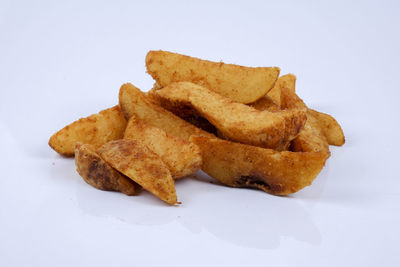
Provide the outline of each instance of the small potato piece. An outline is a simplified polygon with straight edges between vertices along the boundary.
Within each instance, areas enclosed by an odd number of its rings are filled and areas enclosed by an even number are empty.
[[[330,155],[329,145],[325,136],[317,120],[307,111],[307,121],[303,129],[293,141],[292,140],[291,149],[292,151],[303,152],[317,152],[321,151],[329,155]]]
[[[153,104],[153,101],[149,100],[147,95],[131,84],[127,83],[127,84],[122,85],[119,94],[119,102],[124,115],[127,120],[131,117],[135,115],[137,118],[163,130],[169,134],[183,139],[188,140],[190,136],[194,134],[197,135],[213,136],[213,135],[202,130],[178,117],[158,105]]]
[[[114,106],[114,107],[104,110],[85,118],[82,118],[66,126],[57,132],[50,138],[49,143],[50,147],[64,156],[70,157],[74,156],[75,144],[79,142],[86,144],[92,144],[97,148],[109,141],[122,138],[127,122],[124,117],[119,106]]]
[[[329,115],[321,112],[316,111],[312,109],[308,109],[309,113],[316,119],[317,119],[320,126],[329,144],[329,145],[342,146],[345,142],[345,137],[342,129],[340,125],[336,120],[336,119]]]
[[[329,145],[325,136],[319,124],[317,119],[311,114],[305,104],[291,89],[283,87],[281,91],[282,108],[288,108],[286,109],[297,108],[302,108],[307,110],[307,120],[304,127],[300,132],[296,138],[292,141],[291,148],[292,151],[303,152],[316,152],[321,151],[325,153],[330,156]]]
[[[284,87],[289,89],[295,92],[295,90],[296,76],[292,74],[287,74],[278,78],[278,79],[273,88],[268,92],[267,96],[271,97],[274,102],[279,106],[281,106],[281,89]]]
[[[210,138],[197,136],[193,136],[189,139],[199,146],[202,151],[203,161],[202,170],[215,179],[226,185],[234,187],[247,187],[260,189],[268,193],[276,195],[286,195],[294,193],[311,184],[323,167],[327,158],[325,153],[321,152],[292,152],[288,151],[280,152],[274,150],[257,147],[236,143],[215,138]]]
[[[167,166],[170,171],[173,178],[178,179],[194,173],[200,169],[202,161],[200,149],[193,143],[183,139],[169,135],[164,131],[132,116],[129,120],[124,136],[125,139],[133,140],[141,144],[146,146],[161,158],[161,159]]]
[[[75,162],[77,169],[77,171],[86,182],[97,189],[108,191],[118,191],[130,196],[133,195],[137,195],[141,191],[141,187],[136,183],[127,177],[123,175],[114,169],[107,163],[95,152],[95,148],[93,145],[77,143],[75,147]]]
[[[272,89],[279,75],[280,69],[277,67],[247,67],[219,62],[213,62],[166,51],[149,51],[146,57],[146,65],[148,73],[157,81],[157,87],[164,87],[174,82],[188,81],[208,88],[213,91],[221,95],[241,103],[249,103],[257,101]]]
[[[103,146],[97,151],[102,158],[114,168],[125,175],[162,200],[171,205],[175,204],[177,202],[177,198],[173,179],[167,167],[157,155],[145,146],[132,140],[123,139],[109,142]]]
[[[188,82],[180,82],[171,84],[155,92],[161,99],[160,103],[168,109],[176,112],[190,108],[194,108],[221,132],[225,136],[230,139],[243,143],[280,150],[285,149],[289,141],[293,139],[304,125],[306,119],[305,110],[290,110],[277,112],[259,111],[253,108],[243,104],[235,102],[230,99],[219,95],[201,86]]]

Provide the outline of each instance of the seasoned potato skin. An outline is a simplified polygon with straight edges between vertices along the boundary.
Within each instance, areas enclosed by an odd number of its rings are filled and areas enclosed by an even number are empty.
[[[167,166],[170,171],[173,178],[176,179],[182,178],[194,173],[200,169],[202,162],[201,153],[199,147],[193,143],[183,139],[168,134],[164,131],[145,122],[133,116],[129,120],[125,131],[124,138],[136,141],[137,142],[146,146],[161,158],[161,159]]]
[[[68,157],[74,156],[75,146],[77,142],[94,145],[97,148],[109,141],[119,139],[123,137],[124,132],[127,122],[124,117],[119,106],[114,106],[114,107],[104,110],[85,118],[82,118],[66,126],[54,134],[49,141],[49,146],[61,155]]]
[[[201,86],[188,82],[180,82],[171,84],[155,92],[161,98],[160,103],[167,109],[177,112],[191,108],[196,110],[220,131],[223,135],[232,140],[243,143],[280,150],[286,148],[288,143],[293,139],[304,125],[306,119],[305,110],[288,110],[276,112],[264,111],[259,111],[253,108],[217,94]]]
[[[260,189],[268,193],[276,195],[286,195],[294,193],[311,184],[323,167],[327,158],[326,152],[294,152],[286,151],[280,152],[273,150],[241,144],[215,138],[210,138],[198,136],[193,136],[189,139],[199,146],[202,151],[203,163],[202,170],[215,179],[226,185],[234,187],[246,187]]]
[[[157,155],[145,146],[135,141],[126,139],[122,139],[109,142],[98,149],[97,153],[109,164],[114,168],[125,175],[162,200],[171,205],[175,204],[177,202],[177,198],[173,179],[169,170],[158,155]]]
[[[313,115],[309,110],[301,98],[299,98],[295,92],[288,88],[281,88],[281,94],[282,108],[303,108],[307,110],[307,120],[305,125],[296,138],[292,141],[291,148],[292,151],[309,152],[314,152],[321,151],[330,156],[329,144],[325,135],[318,120]]]
[[[200,129],[159,106],[154,104],[154,101],[149,100],[147,95],[131,84],[128,83],[121,86],[119,94],[119,102],[124,115],[127,120],[134,115],[138,118],[150,124],[163,130],[168,134],[187,140],[192,134],[199,135],[211,136],[213,135]]]
[[[95,148],[93,145],[77,143],[75,147],[75,162],[77,171],[86,182],[97,189],[108,191],[118,191],[130,196],[139,194],[141,190],[140,186],[127,177],[123,175],[114,169],[107,163],[95,152]]]
[[[214,62],[165,51],[149,51],[146,57],[146,65],[148,73],[153,77],[157,84],[156,88],[162,88],[174,82],[188,81],[208,88],[221,95],[241,103],[249,103],[257,101],[272,89],[279,75],[280,69],[277,67],[247,67],[219,62]]]
[[[279,106],[281,106],[281,89],[283,88],[287,88],[295,92],[296,75],[292,74],[287,74],[278,78],[278,79],[273,88],[268,92],[267,96],[271,97],[272,100]]]
[[[336,119],[329,115],[312,109],[307,110],[310,114],[312,116],[318,121],[319,125],[325,136],[329,145],[342,146],[345,142],[345,137],[342,129],[340,125],[337,121]]]
[[[249,106],[256,109],[257,110],[262,111],[267,110],[273,112],[280,111],[280,105],[277,104],[272,98],[267,95],[266,95],[254,103],[249,104]]]
[[[345,139],[342,128],[336,120],[330,115],[310,109],[306,105],[297,95],[295,92],[295,84],[296,76],[289,74],[279,78],[273,90],[270,91],[267,96],[264,97],[254,103],[249,105],[259,110],[277,111],[278,106],[284,109],[302,109],[307,111],[307,122],[304,127],[304,129],[299,136],[293,143],[292,148],[298,151],[325,151],[329,153],[329,145],[341,146],[345,143]],[[275,92],[275,101],[268,97],[273,92]],[[278,101],[280,105],[273,105]]]

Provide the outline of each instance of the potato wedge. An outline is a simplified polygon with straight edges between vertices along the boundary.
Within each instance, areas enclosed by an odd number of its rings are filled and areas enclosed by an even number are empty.
[[[304,127],[300,132],[296,138],[292,141],[291,145],[290,150],[300,152],[317,152],[321,151],[329,155],[330,155],[329,145],[325,136],[317,120],[307,111],[307,121]]]
[[[158,87],[164,87],[174,82],[188,81],[206,87],[223,96],[245,104],[257,101],[272,89],[279,75],[280,69],[276,67],[247,67],[219,62],[213,62],[166,51],[149,51],[146,57],[146,66],[148,72],[158,84]]]
[[[271,97],[274,102],[279,106],[281,106],[281,101],[280,97],[281,93],[281,89],[284,87],[290,89],[294,92],[295,92],[295,90],[296,76],[292,74],[287,74],[278,78],[278,79],[273,88],[268,92],[267,96]]]
[[[294,193],[311,184],[323,167],[327,158],[325,153],[321,152],[292,152],[288,151],[280,152],[273,150],[236,143],[215,138],[211,138],[198,136],[192,136],[190,140],[199,146],[202,152],[203,160],[202,170],[215,179],[226,185],[234,187],[246,187],[260,189],[268,193],[276,195],[286,195]]]
[[[336,119],[329,115],[309,108],[308,112],[316,119],[317,119],[320,126],[326,138],[329,145],[342,146],[345,142],[345,137],[342,129],[340,125],[336,120]]]
[[[177,198],[173,179],[167,167],[160,158],[160,157],[145,146],[132,140],[124,139],[109,142],[97,150],[98,154],[108,163],[114,168],[125,175],[162,200],[171,205],[175,204],[177,202]]]
[[[296,138],[292,141],[291,148],[292,151],[305,152],[317,152],[321,151],[325,153],[330,156],[329,145],[325,136],[319,124],[317,119],[311,114],[305,104],[291,89],[283,87],[281,90],[281,100],[282,108],[292,109],[293,108],[302,108],[307,110],[307,120],[304,127],[300,132]]]
[[[202,161],[200,149],[193,143],[183,139],[168,134],[164,131],[132,116],[129,120],[125,131],[124,138],[127,139],[133,140],[141,144],[146,146],[161,158],[161,159],[166,165],[170,171],[173,178],[178,179],[194,173],[200,169]]]
[[[141,187],[136,183],[113,168],[107,163],[95,152],[95,148],[93,145],[77,143],[75,147],[75,162],[77,169],[77,171],[84,180],[85,181],[92,186],[98,189],[108,191],[118,191],[130,196],[133,195],[137,195],[141,191]]]
[[[92,144],[97,148],[109,141],[122,138],[127,122],[124,117],[119,106],[114,106],[114,107],[104,110],[85,118],[82,118],[66,126],[57,132],[50,138],[49,143],[50,147],[62,155],[70,157],[74,156],[74,152],[76,143],[79,142],[86,144]]]
[[[277,112],[259,111],[246,105],[235,102],[203,87],[189,82],[181,82],[171,84],[155,92],[161,99],[160,103],[166,108],[177,112],[191,108],[195,109],[228,138],[242,143],[271,148],[279,150],[286,148],[287,144],[296,136],[305,123],[306,117],[304,110],[290,110]]]
[[[199,135],[212,136],[211,134],[204,131],[176,116],[163,108],[152,103],[145,94],[131,84],[127,83],[127,84],[122,85],[119,94],[119,102],[124,115],[127,120],[134,115],[138,118],[150,124],[163,130],[167,133],[173,136],[179,137],[183,139],[188,140],[190,136],[194,134]]]

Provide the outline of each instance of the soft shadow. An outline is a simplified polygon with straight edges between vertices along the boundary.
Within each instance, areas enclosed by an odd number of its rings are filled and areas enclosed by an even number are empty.
[[[263,249],[271,249],[278,248],[282,238],[286,237],[310,244],[318,244],[322,241],[319,231],[308,214],[296,198],[271,196],[262,192],[248,189],[238,189],[210,184],[211,179],[201,171],[195,175],[195,179],[187,178],[176,182],[176,187],[179,198],[183,205],[169,207],[150,194],[144,191],[140,196],[129,197],[119,193],[111,192],[103,192],[87,186],[81,186],[77,187],[76,195],[78,204],[82,211],[90,215],[102,217],[110,217],[131,224],[146,225],[150,226],[161,225],[177,221],[193,234],[199,233],[204,230],[223,240],[239,246]]]

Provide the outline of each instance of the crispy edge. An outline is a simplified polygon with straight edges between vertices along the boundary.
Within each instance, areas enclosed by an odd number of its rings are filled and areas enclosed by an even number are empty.
[[[144,93],[130,83],[122,84],[119,94],[119,103],[124,115],[127,120],[134,115],[138,118],[150,124],[163,130],[169,134],[187,140],[189,139],[190,135],[197,135],[214,136],[211,134],[202,130],[178,117],[160,106],[153,104],[154,102],[150,101]]]
[[[267,94],[278,106],[281,106],[281,89],[284,87],[289,89],[295,92],[296,75],[292,74],[287,74],[278,78],[278,79],[274,86]]]
[[[97,150],[97,153],[109,164],[114,168],[125,175],[162,200],[171,205],[173,205],[177,202],[177,198],[173,179],[168,168],[163,162],[158,155],[157,155],[145,146],[135,141],[126,139],[112,141],[107,143]]]
[[[177,112],[185,112],[184,110],[195,109],[220,131],[223,135],[229,139],[246,144],[282,150],[286,149],[293,138],[295,138],[304,125],[306,120],[306,109],[292,109],[275,112],[271,112],[267,110],[259,111],[249,106],[235,102],[201,86],[188,82],[180,82],[171,84],[155,92],[160,98],[161,105],[167,109]],[[230,116],[231,120],[227,120],[226,111]]]
[[[335,118],[327,114],[311,109],[309,109],[310,114],[318,121],[319,125],[325,136],[329,145],[342,146],[345,142],[345,137],[342,129],[340,125]]]
[[[141,187],[133,181],[120,173],[114,169],[108,164],[95,152],[95,148],[93,145],[77,143],[75,147],[75,162],[77,171],[86,183],[98,189],[108,191],[118,191],[130,196],[139,194],[141,190]]]
[[[294,92],[291,89],[283,87],[281,90],[281,104],[283,109],[306,109],[307,118],[306,122],[303,128],[299,133],[296,138],[294,138],[289,149],[296,152],[316,152],[321,151],[325,153],[329,156],[330,154],[329,145],[327,140],[319,124],[310,112],[308,108],[302,99]]]
[[[146,65],[147,71],[161,88],[173,82],[189,81],[206,87],[224,96],[245,104],[257,101],[271,90],[279,76],[280,70],[278,67],[247,67],[231,64],[226,64],[222,62],[213,62],[166,51],[149,51],[146,57]]]
[[[328,156],[323,152],[293,152],[287,151],[279,152],[274,150],[256,147],[223,140],[216,138],[210,138],[198,136],[193,136],[189,139],[198,145],[202,151],[203,161],[202,170],[215,179],[226,185],[234,187],[246,187],[259,189],[271,194],[278,195],[286,195],[294,193],[311,184],[322,169]]]
[[[97,147],[99,147],[109,141],[122,138],[127,122],[124,117],[119,106],[118,105],[111,108],[103,110],[98,113],[85,118],[82,118],[66,126],[51,136],[48,143],[51,148],[61,155],[68,157],[74,157],[75,143],[80,142],[86,144],[91,144]]]
[[[133,116],[129,120],[125,131],[124,138],[136,141],[146,146],[160,157],[162,161],[166,164],[171,173],[172,177],[175,179],[179,179],[194,173],[200,169],[202,162],[201,153],[199,147],[192,142],[170,135],[163,130],[153,126]]]

